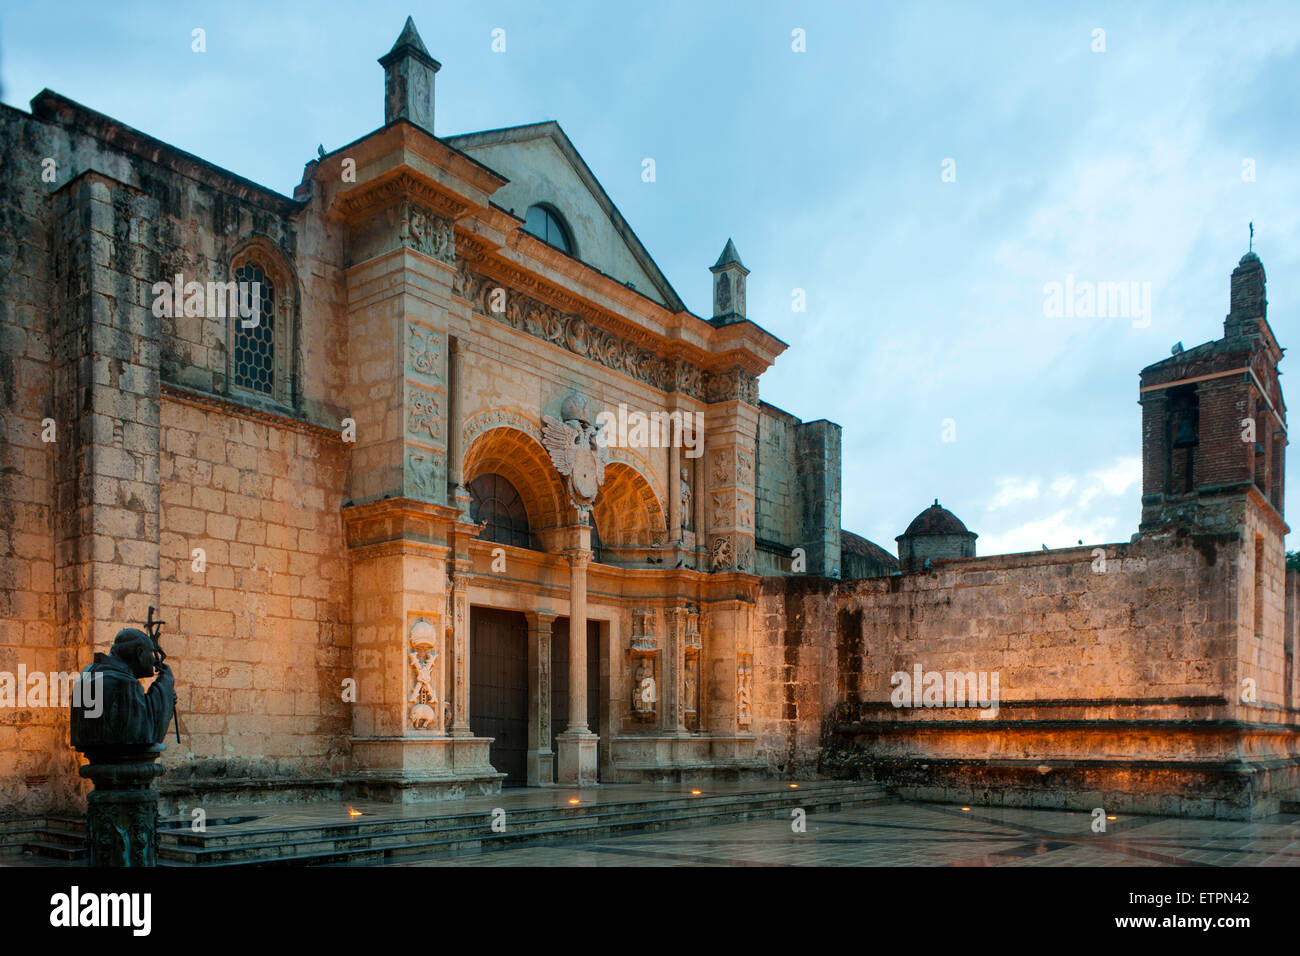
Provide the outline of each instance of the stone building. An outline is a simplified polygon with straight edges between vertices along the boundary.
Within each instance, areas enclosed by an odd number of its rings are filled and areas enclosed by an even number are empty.
[[[1100,547],[1112,572],[1098,575],[1092,549],[974,558],[972,534],[954,518],[929,545],[913,534],[903,563],[841,527],[840,426],[799,419],[758,399],[758,379],[787,346],[747,317],[746,268],[730,238],[713,267],[713,316],[691,314],[556,123],[441,137],[433,135],[436,63],[410,21],[383,58],[385,126],[308,163],[292,197],[279,195],[47,90],[24,110],[0,109],[0,327],[0,673],[75,673],[123,627],[159,607],[178,684],[180,744],[170,743],[160,788],[167,803],[359,796],[414,802],[537,785],[800,773],[821,769],[874,774],[920,796],[1031,802],[1108,789],[1155,807],[1190,781],[1214,793],[1178,812],[1256,811],[1296,789],[1294,581],[1283,588],[1281,473],[1286,434],[1273,339],[1263,312],[1263,270],[1244,261],[1224,339],[1144,371],[1144,527],[1134,542]],[[34,814],[82,800],[64,707],[6,701],[0,679],[0,813]],[[1002,672],[1001,716],[891,708],[889,675],[917,664]],[[1238,410],[1254,412],[1257,450],[1227,432]],[[1244,676],[1257,682],[1254,702],[1237,700]]]
[[[934,560],[975,557],[975,535],[954,514],[941,506],[936,498],[934,504],[923,511],[911,522],[905,532],[896,538],[901,569],[908,571],[928,570]]]

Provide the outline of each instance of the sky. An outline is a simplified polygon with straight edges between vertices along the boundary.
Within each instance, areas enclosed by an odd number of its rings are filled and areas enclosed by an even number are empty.
[[[383,56],[410,14],[442,69],[437,78],[435,131],[439,136],[556,119],[690,309],[711,315],[711,266],[730,236],[749,270],[748,317],[790,345],[760,380],[761,398],[806,420],[826,418],[843,426],[843,525],[895,551],[894,537],[936,497],[978,534],[978,554],[1129,540],[1140,517],[1139,370],[1171,353],[1221,336],[1232,269],[1247,248],[1249,221],[1268,276],[1269,321],[1284,348],[1296,339],[1300,302],[1300,3],[735,3],[704,0],[648,3],[185,3],[8,2],[0,13],[0,78],[4,102],[21,108],[46,87],[249,179],[289,195],[319,143],[331,151],[383,125]],[[1047,289],[1064,283],[1137,283],[1127,315],[1053,315]],[[193,29],[205,30],[206,53],[193,52]],[[655,159],[655,182],[642,181],[643,159]],[[505,52],[493,52],[494,30],[504,30]]]

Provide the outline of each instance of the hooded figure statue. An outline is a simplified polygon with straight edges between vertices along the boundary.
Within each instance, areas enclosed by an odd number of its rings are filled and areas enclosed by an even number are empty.
[[[144,631],[127,627],[117,634],[109,654],[96,652],[92,663],[80,674],[81,682],[98,681],[100,685],[93,696],[83,693],[77,700],[95,702],[95,707],[74,703],[71,712],[71,745],[79,751],[126,746],[150,746],[162,743],[173,714],[176,699],[172,672],[165,662],[156,659],[152,640]],[[156,676],[147,693],[141,687],[139,679]]]

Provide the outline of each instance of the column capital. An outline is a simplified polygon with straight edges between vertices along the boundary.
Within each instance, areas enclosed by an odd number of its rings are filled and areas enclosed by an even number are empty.
[[[592,550],[581,548],[568,548],[563,552],[571,567],[578,568],[586,567],[589,563],[593,555]]]
[[[524,611],[528,628],[531,632],[548,634],[552,633],[554,622],[559,615],[550,612]]]

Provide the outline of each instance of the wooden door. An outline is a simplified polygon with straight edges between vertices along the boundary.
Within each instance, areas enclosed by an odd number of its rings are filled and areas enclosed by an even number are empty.
[[[494,769],[507,774],[502,786],[525,786],[528,724],[527,626],[523,613],[475,606],[471,609],[470,648],[470,727],[476,736],[493,738],[489,755]]]

